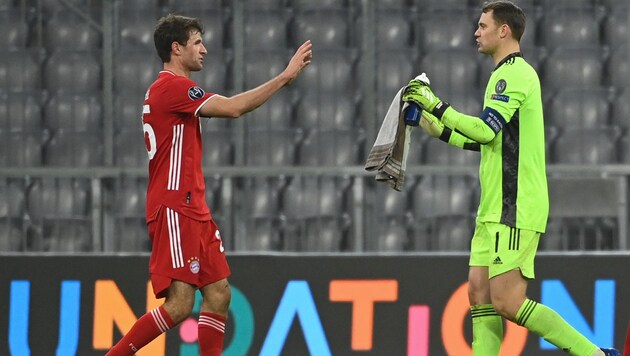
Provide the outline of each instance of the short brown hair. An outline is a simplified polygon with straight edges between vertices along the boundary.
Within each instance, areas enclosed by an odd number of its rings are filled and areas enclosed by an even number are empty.
[[[493,16],[496,22],[500,24],[507,24],[512,31],[513,38],[520,41],[525,29],[526,17],[522,9],[510,1],[506,0],[497,0],[484,3],[482,10],[483,14],[493,10]]]
[[[158,21],[154,33],[154,42],[157,52],[163,63],[170,62],[171,56],[171,45],[175,41],[182,45],[186,45],[191,33],[197,31],[203,34],[203,27],[199,19],[176,15],[169,14]]]

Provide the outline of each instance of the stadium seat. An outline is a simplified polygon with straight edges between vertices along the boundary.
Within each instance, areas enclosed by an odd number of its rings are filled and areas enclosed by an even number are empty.
[[[223,0],[188,0],[184,1],[176,0],[167,0],[167,4],[168,10],[172,11],[175,13],[180,13],[184,14],[193,11],[197,12],[201,11],[214,10],[214,11],[221,10],[223,6]],[[200,18],[205,20],[205,17],[200,17]]]
[[[438,218],[436,223],[437,227],[434,249],[440,251],[468,251],[474,230],[474,225],[469,217],[451,217]]]
[[[630,87],[630,62],[628,59],[630,55],[630,41],[627,45],[618,47],[614,49],[607,66],[609,77],[609,82],[614,86],[618,88],[626,87]]]
[[[248,165],[290,165],[295,163],[295,144],[299,141],[301,134],[300,130],[286,129],[284,130],[275,130],[271,131],[263,130],[248,130],[246,140],[245,146],[246,161]]]
[[[592,10],[595,4],[596,0],[555,0],[546,5],[545,9],[555,10],[556,9],[573,9]]]
[[[102,86],[101,79],[101,58],[97,52],[93,51],[69,51],[61,50],[52,54],[46,63],[44,69],[44,80],[46,89],[52,93],[81,93],[85,94],[98,92]]]
[[[348,7],[348,0],[323,0],[319,1],[303,0],[291,0],[290,3],[293,9],[300,11],[301,10],[326,9],[343,9]]]
[[[270,10],[262,11],[259,9],[249,9],[245,14],[245,24],[244,28],[245,36],[245,47],[252,49],[285,49],[288,45],[288,36],[287,34],[288,12],[280,10]]]
[[[287,51],[276,50],[272,51],[262,50],[245,50],[245,89],[250,89],[260,85],[265,82],[281,73],[285,69],[291,54]]]
[[[135,129],[124,130],[117,133],[114,138],[114,165],[122,167],[148,168],[148,155],[142,131],[139,128]]]
[[[407,10],[411,9],[415,5],[413,0],[380,0],[382,1],[377,1],[375,5],[376,5],[378,10],[384,10],[386,11],[391,9],[400,10]]]
[[[296,106],[295,118],[297,126],[304,129],[318,129],[322,130],[337,129],[341,130],[364,126],[364,122],[357,122],[357,101],[351,93],[345,92],[332,93],[316,90],[304,91]]]
[[[35,223],[40,223],[43,219],[58,218],[68,219],[75,218],[80,219],[88,217],[91,199],[91,193],[89,181],[87,179],[71,178],[50,178],[46,177],[37,179],[30,188],[27,193],[27,203],[28,213]]]
[[[463,216],[470,215],[474,212],[473,195],[475,191],[477,183],[469,177],[455,176],[424,176],[413,192],[412,199],[413,215],[414,219],[431,218],[443,216]]]
[[[118,132],[124,130],[142,130],[142,111],[144,99],[143,95],[121,95],[115,95],[114,100],[114,106],[113,110],[114,114],[113,118],[115,131]]]
[[[41,88],[41,63],[44,56],[43,52],[39,50],[27,50],[17,50],[3,51],[0,57],[0,90],[7,92],[34,92]]]
[[[48,129],[55,131],[59,129],[63,129],[75,132],[100,132],[103,126],[102,121],[102,102],[101,98],[95,95],[84,95],[78,94],[59,94],[54,96],[46,103],[44,112],[45,120],[45,124]]]
[[[247,235],[239,236],[244,242],[242,251],[258,252],[271,251],[278,251],[282,249],[282,239],[277,219],[269,218],[252,218],[247,221]]]
[[[22,227],[22,220],[0,218],[0,252],[13,252],[24,251],[25,239],[25,234]]]
[[[451,9],[461,11],[468,10],[468,1],[454,0],[444,0],[440,1],[426,0],[413,0],[411,1],[417,4],[418,8],[423,9],[430,11]]]
[[[348,11],[344,9],[333,9],[323,8],[320,10],[303,10],[295,12],[290,27],[291,41],[292,47],[297,47],[307,40],[311,40],[318,50],[329,49],[337,49],[350,47],[350,25],[352,20]]]
[[[0,10],[0,33],[4,34],[0,38],[0,48],[4,51],[8,49],[18,49],[25,48],[28,42],[29,28],[29,21],[27,18],[26,14],[21,11],[11,8]]]
[[[214,131],[202,130],[203,142],[203,155],[202,160],[203,166],[208,167],[223,166],[232,165],[234,162],[233,154],[234,150],[232,136],[232,132],[223,130],[221,131]]]
[[[301,90],[313,90],[339,92],[344,91],[353,92],[357,90],[355,67],[357,56],[356,50],[341,49],[339,50],[320,50],[317,54],[317,61],[313,61],[309,66],[304,69],[299,78],[295,80],[294,85]]]
[[[544,65],[541,78],[542,86],[545,90],[542,95],[547,96],[556,92],[555,90],[568,87],[597,87],[602,84],[603,70],[602,54],[600,48],[585,49],[563,48],[556,48],[548,57]]]
[[[401,252],[405,250],[410,243],[407,228],[397,220],[393,219],[385,222],[379,230],[380,233],[375,238],[375,252]]]
[[[7,167],[36,167],[41,166],[43,161],[42,156],[43,135],[42,132],[12,132],[0,130],[0,166]]]
[[[630,86],[628,86],[615,98],[613,102],[612,119],[612,124],[620,127],[626,130],[630,128]]]
[[[145,10],[128,10],[122,11],[119,15],[119,44],[121,49],[126,50],[139,50],[144,48],[146,50],[155,51],[154,47],[153,36],[157,20],[161,17],[156,6]],[[150,55],[154,55],[154,52],[146,53],[146,61]]]
[[[432,79],[431,87],[435,90],[436,95],[450,97],[448,94],[456,91],[465,92],[479,88],[479,66],[477,60],[477,53],[469,49],[463,50],[446,50],[434,51],[423,57],[421,64],[421,72],[426,72],[428,77]]]
[[[42,114],[42,109],[40,103],[41,98],[37,95],[28,93],[20,93],[0,92],[0,131],[9,132],[39,132],[43,129]]]
[[[43,42],[48,51],[54,51],[59,49],[74,50],[87,50],[101,48],[101,35],[98,30],[91,26],[83,19],[71,11],[59,10],[54,13],[44,24],[43,35]]]
[[[285,90],[279,92],[263,105],[250,113],[246,114],[248,128],[273,130],[287,128],[292,126],[294,98],[294,92],[285,89]]]
[[[626,164],[630,164],[630,133],[626,133],[626,135],[621,139],[620,144],[620,154],[621,158],[620,162]]]
[[[601,128],[608,126],[611,115],[610,104],[610,91],[603,89],[596,89],[568,88],[566,89],[561,89],[552,99],[549,110],[546,110],[545,122],[551,125],[565,127]]]
[[[414,47],[415,43],[414,33],[416,13],[410,13],[410,8],[401,7],[400,10],[378,10],[376,14],[376,26],[375,24],[376,33],[375,44],[379,50]],[[377,6],[388,6],[379,1]],[[363,23],[359,20],[359,24]]]
[[[0,196],[4,197],[0,201],[0,220],[12,218],[22,218],[25,212],[25,187],[22,180],[8,179],[0,179]]]
[[[46,166],[71,167],[88,167],[101,165],[103,161],[103,152],[102,133],[78,133],[70,130],[58,129],[53,135],[44,148],[44,162]]]
[[[613,164],[618,162],[618,156],[617,143],[621,135],[621,130],[617,127],[586,129],[571,127],[563,129],[553,144],[552,155],[554,163],[575,164]]]
[[[565,8],[556,8],[545,12],[545,16],[542,21],[541,28],[542,41],[547,48],[556,48],[560,46],[580,48],[578,47],[584,47],[589,48],[595,46],[599,46],[600,37],[599,28],[599,20],[593,15],[593,10]]]
[[[148,178],[122,177],[124,178],[117,179],[114,186],[114,190],[116,209],[115,213],[117,217],[128,218],[145,218],[146,193],[148,185]]]
[[[630,30],[630,23],[628,19],[630,15],[630,6],[622,1],[616,1],[610,1],[613,5],[605,18],[603,24],[603,30],[605,43],[614,48],[624,43],[628,44],[627,35]]]
[[[213,51],[209,49],[209,51],[204,58],[204,68],[200,71],[191,73],[191,79],[198,83],[206,92],[216,93],[223,95],[228,95],[229,84],[228,81],[229,76],[228,69],[228,55],[226,52],[218,51]],[[157,73],[156,71],[155,77],[157,77]]]
[[[475,165],[479,163],[480,159],[480,153],[475,151],[465,150],[449,145],[439,140],[433,139],[427,139],[424,143],[422,149],[422,155],[421,162],[425,164],[442,165]]]
[[[383,100],[387,104],[383,113],[378,117],[383,117],[390,104],[395,95],[402,87],[406,86],[408,82],[419,74],[416,65],[418,56],[415,50],[411,49],[409,50],[395,50],[381,51],[377,53],[376,62],[376,81],[377,93],[379,97],[384,96]]]
[[[91,230],[91,223],[82,219],[56,219],[47,221],[44,226],[44,233],[43,237],[44,243],[44,250],[48,252],[87,252],[91,250],[92,235]]]
[[[319,217],[314,219],[308,219],[304,221],[301,239],[302,245],[300,250],[304,252],[339,252],[342,250],[343,238],[343,231],[338,219],[334,217]]]
[[[157,79],[159,73],[163,68],[160,59],[156,56],[140,51],[119,51],[116,57],[114,72],[114,91],[119,95],[133,95],[142,98],[151,84]]]
[[[247,215],[247,216],[257,218],[270,218],[278,215],[279,207],[279,182],[277,178],[259,177],[251,177],[245,178],[243,187],[240,191],[243,197],[247,199],[248,203],[243,208]]]
[[[460,48],[461,49],[470,48],[474,48],[474,34],[476,27],[477,18],[473,21],[470,16],[467,9],[460,10],[456,9],[449,10],[439,9],[426,14],[420,25],[422,29],[421,32],[422,53],[428,53],[437,50]]]
[[[359,164],[359,158],[361,143],[363,136],[361,131],[357,130],[310,130],[306,135],[298,151],[298,161],[300,165],[313,166],[347,166]]]
[[[142,252],[146,253],[151,251],[151,241],[148,234],[145,218],[117,218],[114,229],[114,239],[115,243],[112,249],[116,252],[133,252],[135,253]]]
[[[282,194],[282,213],[288,220],[297,219],[315,218],[325,216],[338,217],[343,212],[343,202],[345,191],[344,183],[336,181],[334,178],[328,177],[295,177],[288,185]]]

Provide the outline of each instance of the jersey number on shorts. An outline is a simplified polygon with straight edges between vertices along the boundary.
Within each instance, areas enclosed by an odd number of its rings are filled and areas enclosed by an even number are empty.
[[[224,253],[224,247],[222,243],[222,241],[219,230],[216,230],[215,232],[215,236],[220,242],[220,252]]]

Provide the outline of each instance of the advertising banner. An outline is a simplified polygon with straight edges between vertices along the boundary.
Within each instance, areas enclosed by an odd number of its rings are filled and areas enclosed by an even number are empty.
[[[279,255],[230,256],[232,300],[226,335],[224,355],[400,355],[415,356],[444,355],[471,356],[471,327],[467,291],[467,257],[430,255],[367,255],[315,256]],[[0,256],[0,355],[102,355],[145,313],[164,302],[154,299],[148,275],[148,256]],[[530,282],[527,296],[554,309],[578,330],[600,346],[622,348],[630,316],[630,255],[546,255],[537,257],[536,280]],[[197,318],[201,300],[198,294],[192,316],[141,350],[137,355],[197,355]],[[506,322],[502,355],[566,355],[543,340],[511,322]]]

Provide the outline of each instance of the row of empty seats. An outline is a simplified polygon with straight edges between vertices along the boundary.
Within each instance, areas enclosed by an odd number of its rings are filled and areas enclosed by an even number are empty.
[[[405,193],[396,192],[368,178],[320,177],[291,177],[268,177],[227,179],[232,186],[231,193],[226,194],[223,177],[207,178],[207,199],[226,240],[226,247],[242,251],[349,251],[356,248],[352,233],[358,227],[353,219],[353,187],[357,179],[364,179],[366,189],[362,198],[365,238],[363,249],[370,251],[455,251],[467,249],[474,229],[474,217],[478,202],[478,184],[473,176],[429,177],[409,181]],[[0,193],[7,198],[0,205],[0,251],[91,251],[93,220],[91,215],[92,193],[88,179],[58,179],[42,178],[31,180],[11,179],[0,181]],[[547,235],[541,241],[541,248],[549,250],[572,250],[613,249],[617,247],[619,221],[610,215],[617,207],[602,207],[599,214],[583,217],[588,212],[552,211]],[[117,207],[106,220],[112,227],[113,244],[111,248],[116,251],[146,251],[150,248],[144,217],[147,178],[123,178],[112,182],[106,190],[106,200]],[[234,225],[224,215],[232,210]],[[587,194],[600,194],[596,188]],[[560,180],[555,184],[567,184]],[[561,205],[566,203],[556,200]]]

